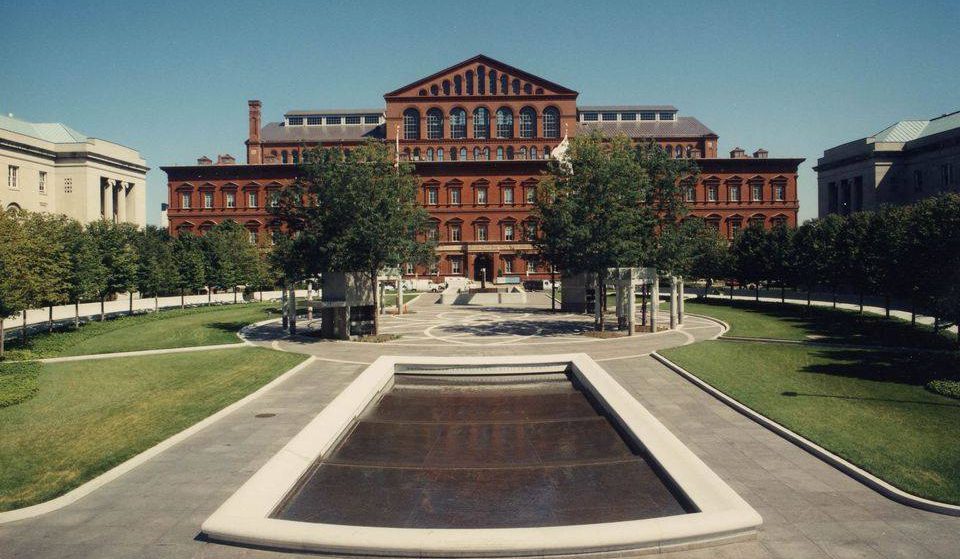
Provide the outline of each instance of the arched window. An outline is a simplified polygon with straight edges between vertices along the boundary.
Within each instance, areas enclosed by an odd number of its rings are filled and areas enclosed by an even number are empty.
[[[410,148],[405,148],[403,152],[403,154],[402,159],[406,160],[410,160],[410,156],[411,152]]]
[[[439,94],[439,90],[438,85],[434,84],[430,86],[431,95],[436,96]]]
[[[559,111],[553,107],[549,107],[543,110],[543,136],[549,138],[560,138],[560,122]]]
[[[483,159],[489,161],[490,159],[490,151],[489,147],[485,147],[483,150]]]
[[[549,158],[551,153],[551,149],[550,146],[544,146],[542,156],[543,159],[547,159]]]
[[[508,146],[506,149],[506,156],[507,160],[513,160],[514,158],[514,151],[512,146]]]
[[[466,95],[473,95],[474,91],[474,73],[472,70],[468,70],[465,75],[466,87]]]
[[[433,161],[434,159],[434,152],[433,148],[427,148],[426,153],[426,160],[429,161]]]
[[[527,148],[522,146],[519,150],[519,159],[523,160],[527,159]]]
[[[481,95],[485,95],[486,81],[486,75],[484,66],[479,66],[477,70],[477,93]]]
[[[664,149],[668,157],[672,157],[673,153],[672,149],[672,145],[668,144],[667,144]]]
[[[443,94],[446,95],[450,95],[451,91],[451,84],[449,80],[445,80],[442,82],[442,86]]]
[[[479,160],[480,158],[480,151],[479,147],[474,147],[473,150],[473,159],[475,160]]]
[[[496,157],[498,161],[503,160],[504,154],[504,150],[502,146],[501,147],[497,147],[497,155]]]
[[[530,158],[534,160],[538,159],[538,151],[536,146],[532,146],[530,149]]]
[[[675,157],[678,158],[683,158],[684,154],[683,146],[679,145],[678,144],[675,148]]]
[[[419,139],[420,135],[420,114],[416,109],[410,108],[403,112],[404,135],[404,139],[412,140]]]
[[[536,114],[534,109],[530,107],[525,107],[519,112],[520,124],[520,138],[531,138],[535,137],[536,131]]]
[[[434,108],[427,111],[427,139],[441,139],[443,136],[443,117],[442,112],[438,109]]]
[[[288,152],[284,149],[281,153],[281,161],[284,165],[288,163]]]
[[[508,107],[502,107],[496,111],[496,132],[498,138],[513,138],[513,113]]]
[[[517,95],[520,94],[520,83],[519,79],[514,78],[512,81],[512,90],[513,94]]]
[[[419,161],[421,156],[421,151],[419,147],[413,149],[413,158],[415,161]]]
[[[461,147],[460,150],[460,159],[462,160],[466,160],[467,158],[467,150],[465,147]]]
[[[489,137],[489,113],[487,109],[483,107],[479,107],[473,111],[473,120],[474,138],[481,139],[485,139]]]
[[[450,149],[450,160],[453,161],[457,161],[458,157],[457,158],[458,153],[456,148],[455,147]]]
[[[497,92],[497,70],[491,69],[488,74],[489,80],[489,93],[494,96]]]
[[[441,161],[441,163],[444,159],[444,152],[443,148],[438,148],[436,154],[437,152],[437,161]]]
[[[292,160],[293,164],[299,164],[300,162],[300,155],[299,151],[293,151],[292,154]]]
[[[509,93],[508,84],[508,77],[505,75],[501,75],[500,82],[500,93],[505,95]]]
[[[462,139],[466,138],[466,113],[464,109],[460,108],[456,108],[450,111],[450,135],[452,139]]]
[[[454,92],[457,96],[462,94],[462,86],[463,78],[458,75],[454,77]]]

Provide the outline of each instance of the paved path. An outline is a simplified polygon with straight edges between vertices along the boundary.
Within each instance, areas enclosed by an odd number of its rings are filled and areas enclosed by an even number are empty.
[[[756,557],[817,558],[956,558],[960,549],[960,519],[924,512],[890,501],[733,411],[647,356],[649,351],[718,335],[719,327],[691,317],[685,331],[610,340],[589,339],[573,345],[575,333],[556,334],[568,344],[536,345],[553,339],[543,332],[525,340],[506,337],[510,333],[492,332],[502,343],[486,343],[484,312],[505,313],[506,309],[470,310],[468,334],[428,345],[369,344],[270,339],[280,331],[270,326],[254,329],[255,343],[313,353],[321,359],[213,425],[64,509],[30,520],[0,526],[0,557],[7,558],[175,558],[298,557],[302,555],[204,542],[199,535],[200,523],[323,408],[364,368],[363,364],[382,354],[479,355],[587,351],[765,518],[758,540],[718,547],[665,554],[671,558],[752,558]],[[435,308],[426,303],[414,305],[412,317],[462,327],[462,315],[451,321],[448,307]],[[519,311],[536,316],[539,323],[551,324],[553,319],[545,313]],[[256,418],[261,413],[277,414],[268,418]],[[421,331],[431,326],[417,324]]]

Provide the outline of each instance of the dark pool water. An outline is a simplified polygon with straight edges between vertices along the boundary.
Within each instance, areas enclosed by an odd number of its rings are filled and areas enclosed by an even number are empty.
[[[475,528],[536,527],[621,521],[682,514],[695,510],[664,481],[638,449],[632,448],[585,394],[563,377],[546,382],[507,383],[495,387],[425,382],[423,378],[398,376],[395,386],[376,404],[367,409],[336,449],[307,475],[272,517],[320,523],[413,528]]]

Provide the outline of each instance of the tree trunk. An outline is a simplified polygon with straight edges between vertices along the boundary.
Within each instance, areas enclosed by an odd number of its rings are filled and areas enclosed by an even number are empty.
[[[807,292],[807,305],[808,307],[811,306],[812,294],[812,289],[808,289]]]
[[[287,304],[287,292],[286,281],[281,282],[281,301],[282,329],[286,330],[288,327],[289,318],[288,313],[289,310]]]
[[[212,304],[212,287],[210,286],[207,287],[208,295],[208,306],[211,306]]]
[[[938,334],[940,329],[940,323],[939,316],[934,315],[934,319],[933,328],[934,334]]]
[[[52,333],[53,331],[53,307],[51,304],[48,308],[48,333]]]
[[[22,319],[21,336],[22,342],[24,347],[26,347],[27,339],[27,311],[25,308],[22,312]]]
[[[760,286],[758,281],[756,284],[755,282],[755,301],[758,302],[759,302],[759,290]]]
[[[733,282],[729,282],[729,299],[732,303],[734,295],[734,291]]]
[[[79,300],[77,300],[74,305],[75,307],[75,317],[74,323],[75,329],[79,329]]]
[[[646,326],[647,322],[647,285],[646,281],[644,281],[641,288],[642,295],[641,306],[641,321],[642,325]]]
[[[290,307],[289,314],[289,334],[292,336],[297,334],[297,322],[296,324],[297,316],[296,293],[296,288],[295,283],[292,282],[290,286],[288,301]]]
[[[838,289],[834,288],[833,293],[833,302],[832,300],[833,308],[836,309],[837,307],[837,299],[838,295],[837,290]]]
[[[890,318],[891,310],[891,298],[889,294],[885,294],[885,318]]]
[[[380,304],[379,295],[379,290],[377,284],[377,279],[378,275],[376,270],[372,270],[370,273],[371,286],[373,291],[374,302],[373,325],[372,334],[376,337],[379,333],[379,312],[377,312]],[[399,301],[400,293],[399,288],[396,293]],[[349,322],[349,316],[348,318],[348,324]]]
[[[127,293],[129,293],[129,314],[132,315],[133,313],[133,292],[131,291]]]
[[[556,271],[554,266],[551,266],[551,289],[552,293],[551,302],[551,311],[555,313],[556,311],[556,281],[555,279],[556,275],[555,273]]]
[[[781,285],[781,303],[784,304],[785,302],[785,287],[782,283]]]
[[[864,294],[862,290],[861,291],[860,289],[858,303],[859,301],[859,314],[863,315],[864,299]]]
[[[101,322],[105,321],[105,296],[101,296],[100,301],[101,311],[100,316],[100,320]]]
[[[181,309],[185,309],[185,289],[181,288],[180,292],[181,296]]]
[[[596,330],[600,332],[604,331],[602,304],[599,298],[603,293],[603,287],[601,281],[601,273],[596,273],[595,290],[595,304],[594,302],[595,326]]]
[[[705,284],[703,294],[704,299],[707,299],[709,297],[709,293],[712,288],[713,281],[712,278],[708,278],[705,280]]]
[[[5,319],[0,316],[0,360],[4,359],[5,355]]]
[[[235,305],[238,301],[237,300],[237,286],[234,286],[233,289],[234,301],[233,301]]]
[[[158,312],[159,308],[158,301],[158,297],[155,293],[154,299],[155,305],[155,312]]]

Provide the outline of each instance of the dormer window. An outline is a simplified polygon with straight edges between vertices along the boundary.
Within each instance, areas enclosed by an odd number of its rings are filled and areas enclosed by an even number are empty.
[[[620,114],[620,120],[625,121],[636,121],[637,119],[637,113],[635,112],[625,112]]]
[[[617,119],[617,113],[613,112],[605,112],[601,114],[603,122],[604,121],[616,121]]]
[[[586,112],[582,114],[583,118],[583,121],[589,122],[598,120],[598,113],[596,112]]]
[[[640,112],[640,120],[647,121],[651,121],[656,120],[656,113],[652,111],[642,111],[644,112]]]
[[[672,112],[660,112],[659,115],[659,119],[663,121],[671,121],[675,120],[675,114]]]
[[[361,117],[358,115],[349,115],[345,117],[344,122],[346,124],[360,124],[361,122]]]
[[[330,116],[326,117],[326,124],[329,125],[340,125],[342,122],[342,118],[339,116]]]
[[[322,125],[322,118],[318,116],[311,116],[306,118],[307,125]]]
[[[364,123],[367,124],[378,124],[379,122],[379,117],[375,115],[368,115],[364,117]]]
[[[304,117],[288,117],[288,124],[291,125],[303,125],[304,121]]]

